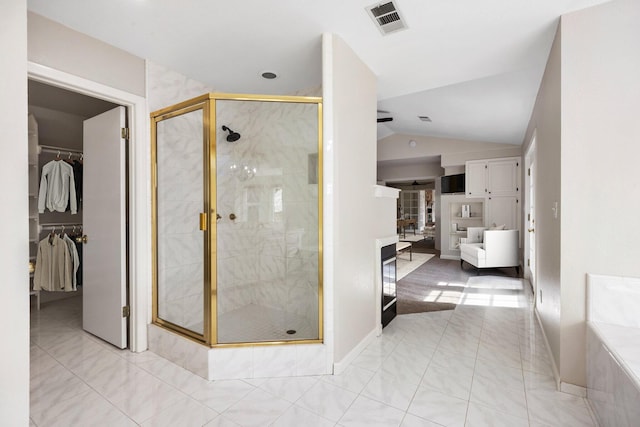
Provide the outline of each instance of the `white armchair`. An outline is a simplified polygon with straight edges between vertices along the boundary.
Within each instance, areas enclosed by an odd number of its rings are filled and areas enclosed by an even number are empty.
[[[491,230],[475,229],[469,228],[468,235],[474,234],[478,236],[478,231],[483,230],[483,237],[482,242],[470,243],[460,243],[461,257],[461,269],[464,261],[475,266],[479,275],[479,269],[484,268],[515,267],[517,276],[519,273],[519,256],[518,252],[519,242],[519,234],[518,230]],[[470,240],[477,240],[477,237]]]

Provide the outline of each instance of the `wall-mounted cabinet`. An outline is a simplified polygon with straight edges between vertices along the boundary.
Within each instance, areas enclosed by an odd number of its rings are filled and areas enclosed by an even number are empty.
[[[519,192],[519,187],[520,175],[519,168],[520,158],[507,158],[466,161],[465,178],[465,193],[468,198],[496,196],[516,196]]]
[[[483,197],[485,202],[485,226],[489,227],[493,225],[504,225],[508,229],[520,229],[520,217],[519,213],[520,203],[520,157],[511,157],[509,158],[501,158],[467,161],[465,170],[466,186],[465,196],[468,198]]]
[[[487,193],[486,175],[487,173],[487,161],[466,161],[465,180],[465,193],[467,198],[484,197]]]

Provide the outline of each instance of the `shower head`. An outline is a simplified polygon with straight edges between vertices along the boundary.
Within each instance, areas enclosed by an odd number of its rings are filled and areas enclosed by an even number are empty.
[[[234,142],[240,139],[241,135],[239,133],[235,132],[226,126],[224,125],[223,124],[222,129],[223,131],[227,131],[230,133],[229,134],[226,139],[227,139],[228,142]]]

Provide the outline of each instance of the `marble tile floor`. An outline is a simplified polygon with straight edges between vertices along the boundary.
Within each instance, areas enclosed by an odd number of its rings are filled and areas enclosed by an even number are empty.
[[[539,328],[530,308],[531,295],[523,281],[482,275],[466,285],[465,296],[455,310],[398,316],[340,375],[215,381],[207,381],[148,351],[138,354],[119,350],[82,331],[80,298],[74,298],[45,305],[31,315],[31,401],[30,414],[32,426],[201,426],[217,427],[254,426],[399,426],[407,427],[442,426],[519,426],[542,427],[569,426],[595,426],[585,399],[556,391],[550,363]]]

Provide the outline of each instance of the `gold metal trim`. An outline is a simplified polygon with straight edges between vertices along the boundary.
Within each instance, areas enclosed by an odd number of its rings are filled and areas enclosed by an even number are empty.
[[[202,231],[207,231],[207,213],[200,213],[199,216],[199,229]]]
[[[209,268],[209,282],[204,294],[204,298],[208,306],[208,310],[205,314],[206,320],[210,327],[208,331],[208,341],[209,345],[216,344],[218,335],[217,308],[217,222],[212,219],[216,218],[217,208],[217,146],[216,131],[217,127],[216,116],[216,104],[210,100],[207,104],[208,112],[207,122],[208,126],[208,143],[206,160],[208,165],[207,169],[209,174],[207,177],[208,187],[208,191],[206,197],[208,201],[207,210],[210,220],[208,247],[209,249],[207,261]]]
[[[164,328],[182,335],[197,342],[206,344],[214,348],[227,348],[253,346],[309,344],[323,343],[324,331],[324,309],[323,235],[323,107],[321,97],[280,96],[268,95],[208,93],[156,111],[151,113],[152,161],[152,236],[153,252],[152,256],[153,268],[152,313],[153,323]],[[317,104],[318,148],[318,182],[318,339],[224,343],[217,343],[217,236],[216,205],[217,201],[216,136],[216,103],[219,100],[297,103]],[[204,213],[200,218],[200,227],[204,230],[205,268],[203,284],[204,296],[204,326],[202,335],[163,319],[158,318],[157,307],[158,302],[157,227],[157,122],[195,111],[201,109],[203,113],[203,155]]]
[[[206,102],[209,98],[208,94],[206,94],[166,107],[151,113],[150,115],[152,118],[159,118],[156,120],[164,120],[166,114],[174,115],[185,114],[180,112],[181,110],[186,109],[195,105],[196,104],[202,104]]]
[[[213,348],[237,348],[246,347],[269,346],[291,345],[308,344],[321,344],[324,342],[320,339],[303,339],[301,340],[275,341],[260,341],[250,342],[228,343],[224,343],[214,344],[209,347]]]
[[[324,314],[323,310],[324,304],[324,291],[323,252],[323,194],[324,190],[323,169],[323,104],[321,99],[317,102],[318,110],[318,163],[317,167],[318,179],[317,189],[318,197],[318,318],[318,336],[321,342],[324,338]]]
[[[196,342],[200,344],[207,344],[204,336],[196,333],[190,330],[180,326],[176,324],[162,319],[158,319],[154,324],[167,330],[178,334],[184,337]]]
[[[205,95],[152,113],[150,114],[151,122],[151,135],[152,211],[152,322],[157,325],[180,334],[197,342],[210,344],[206,339],[207,335],[207,322],[205,321],[203,327],[203,335],[166,320],[159,317],[158,312],[158,247],[158,220],[157,215],[158,191],[157,130],[157,125],[162,121],[200,110],[204,112],[207,105],[207,99]],[[205,262],[205,284],[207,281],[207,267]],[[203,130],[206,118],[203,116]],[[202,140],[206,140],[205,134]]]
[[[298,96],[275,95],[257,94],[220,93],[211,93],[208,95],[210,100],[224,100],[247,101],[279,102],[302,103],[313,103],[318,104],[322,103],[322,97]]]
[[[151,116],[150,124],[151,150],[151,187],[152,205],[151,209],[152,247],[152,267],[151,271],[152,277],[152,323],[156,323],[158,319],[157,307],[158,301],[157,287],[158,281],[158,277],[157,270],[158,266],[157,257],[157,137],[156,130],[157,122],[155,118]]]
[[[203,285],[203,317],[205,342],[209,345],[216,341],[212,341],[212,330],[215,330],[215,325],[207,314],[214,310],[210,300],[207,296],[212,286],[213,276],[212,267],[209,261],[212,249],[211,242],[211,235],[215,235],[215,230],[212,230],[210,223],[207,223],[207,230],[204,234],[203,238],[204,250],[204,268],[205,266]],[[211,201],[210,196],[211,188],[210,179],[211,173],[210,169],[211,147],[211,106],[209,101],[204,103],[203,112],[203,196],[204,205],[203,208],[210,222],[211,215],[208,214],[211,208]]]

